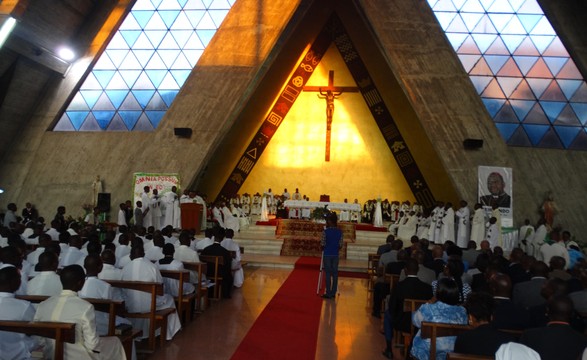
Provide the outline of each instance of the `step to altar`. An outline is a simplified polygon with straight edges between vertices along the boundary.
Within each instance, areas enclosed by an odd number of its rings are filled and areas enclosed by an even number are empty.
[[[253,224],[245,228],[242,228],[239,233],[235,236],[235,240],[244,248],[245,254],[279,256],[280,254],[283,241],[275,238],[276,226],[266,226]],[[374,253],[380,245],[384,244],[389,233],[384,232],[364,231],[356,231],[356,241],[353,243],[347,243],[347,260],[360,261],[368,261],[368,253]]]

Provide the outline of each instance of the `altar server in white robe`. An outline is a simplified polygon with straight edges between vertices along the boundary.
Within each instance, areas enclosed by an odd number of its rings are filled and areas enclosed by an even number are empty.
[[[399,226],[398,231],[398,238],[406,242],[410,240],[412,236],[416,235],[418,221],[418,217],[416,216],[414,211],[412,211],[404,217],[403,223]]]
[[[460,203],[460,207],[458,211],[457,209],[456,215],[458,219],[458,223],[456,243],[457,246],[463,249],[466,249],[468,244],[469,238],[469,233],[470,211],[468,205],[466,201],[462,200]]]
[[[161,198],[158,193],[158,189],[153,189],[153,195],[151,199],[150,205],[151,211],[150,211],[152,219],[152,226],[157,230],[161,229],[161,218],[163,214],[162,215],[161,208]]]
[[[201,225],[200,230],[205,230],[207,227],[207,204],[202,195],[198,194],[196,194],[194,198],[195,202],[201,205],[202,205],[201,221]]]
[[[235,256],[231,262],[231,268],[233,276],[233,286],[239,288],[243,286],[244,280],[244,272],[241,265],[241,254],[239,245],[233,240],[234,232],[229,228],[226,232],[225,238],[221,241],[221,246],[230,251],[235,251]]]
[[[474,208],[475,209],[472,221],[472,226],[471,231],[470,240],[475,242],[479,248],[481,241],[485,240],[485,228],[486,230],[485,212],[481,204],[477,203]]]
[[[445,206],[443,215],[442,219],[441,234],[441,242],[444,243],[449,240],[455,242],[455,214],[452,208],[452,203],[448,202]]]
[[[150,205],[151,203],[151,199],[149,195],[150,190],[149,186],[145,186],[144,189],[143,193],[141,195],[141,201],[143,205],[144,209],[145,208],[150,210],[143,213],[143,227],[147,228],[153,225],[152,218],[152,210]]]
[[[531,242],[532,246],[532,253],[528,255],[534,256],[538,260],[544,260],[540,251],[541,246],[544,244],[546,237],[548,233],[548,229],[546,226],[546,222],[544,218],[541,218],[538,223],[537,227]]]
[[[499,230],[497,223],[497,219],[495,217],[491,217],[488,224],[487,235],[487,240],[490,244],[490,248],[493,249],[497,246],[498,246],[498,241],[500,233]]]
[[[217,204],[214,204],[212,211],[213,220],[219,224],[217,225],[225,229],[225,226],[222,211],[220,207],[220,203],[215,203]]]
[[[170,191],[166,192],[163,196],[162,202],[163,202],[165,208],[163,222],[163,227],[171,225],[172,227],[174,223],[174,204],[177,199],[177,189],[174,185]]]
[[[238,218],[233,216],[230,210],[223,201],[221,204],[222,208],[221,209],[223,215],[224,221],[224,225],[225,229],[231,229],[236,233],[240,231],[240,222]]]
[[[63,287],[63,291],[59,295],[53,296],[39,304],[33,321],[51,321],[75,323],[75,344],[64,343],[64,359],[103,359],[107,360],[114,359],[127,359],[121,341],[116,337],[99,337],[96,330],[95,311],[92,304],[80,298],[77,292],[82,289],[85,279],[85,273],[80,265],[70,265],[62,270],[60,276]],[[46,340],[45,354],[53,354],[54,340]]]
[[[126,208],[126,204],[124,203],[120,203],[119,205],[119,209],[117,219],[117,224],[120,226],[125,226],[129,225],[126,223],[126,214],[125,210]]]
[[[438,211],[437,214],[437,218],[434,237],[435,243],[439,244],[443,244],[442,231],[441,233],[442,225],[442,221],[445,215],[444,202],[442,206]]]
[[[29,301],[15,299],[15,291],[19,288],[21,281],[18,269],[10,265],[3,265],[0,269],[0,320],[7,321],[32,321],[36,311]],[[30,351],[34,349],[37,345],[37,340],[24,334],[13,332],[0,331],[0,358],[10,360],[29,359],[31,355]]]
[[[132,247],[131,254],[131,262],[124,267],[122,273],[122,280],[129,281],[163,282],[162,276],[156,266],[148,260],[144,258],[144,250],[140,246]],[[150,294],[134,290],[124,289],[123,294],[128,313],[139,313],[150,311],[151,298]],[[166,339],[171,340],[176,333],[181,329],[181,324],[176,310],[168,318]],[[157,310],[172,308],[176,309],[173,297],[167,294],[162,296],[157,296]],[[132,319],[133,327],[143,330],[143,336],[147,338],[149,326],[148,319]]]

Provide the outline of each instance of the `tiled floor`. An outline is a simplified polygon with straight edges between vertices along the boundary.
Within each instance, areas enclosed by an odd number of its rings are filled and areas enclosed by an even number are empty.
[[[206,311],[189,324],[170,342],[146,358],[150,360],[175,359],[229,359],[256,319],[290,273],[290,269],[275,267],[270,268],[248,267],[245,271],[245,283],[243,288],[235,290],[231,299],[213,303]],[[370,297],[367,291],[367,279],[339,278],[339,297],[334,301],[324,301],[316,355],[316,359],[383,359],[381,352],[384,346],[383,336],[379,332],[379,320],[370,317]]]

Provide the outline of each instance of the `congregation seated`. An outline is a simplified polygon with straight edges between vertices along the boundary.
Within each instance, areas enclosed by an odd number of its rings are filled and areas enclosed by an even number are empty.
[[[385,281],[385,275],[399,275],[404,268],[405,264],[408,259],[408,254],[406,250],[400,250],[397,254],[397,261],[390,262],[385,265],[385,267],[380,266],[378,269],[378,277],[374,286],[372,316],[380,318],[381,306],[382,301],[390,292],[390,284]]]
[[[468,323],[466,309],[458,304],[461,291],[456,283],[451,277],[438,280],[435,296],[431,303],[423,304],[413,315],[412,322],[415,327],[420,328],[423,322],[432,322],[464,325]],[[418,359],[424,360],[429,359],[430,349],[430,339],[423,339],[420,335],[420,329],[413,340],[411,355]],[[453,336],[438,338],[436,344],[437,359],[441,359],[445,357],[447,352],[452,352],[456,338]]]
[[[0,268],[0,320],[29,321],[33,320],[35,313],[34,307],[27,301],[15,298],[15,293],[21,284],[21,278],[17,268],[10,265],[3,265]],[[37,345],[37,341],[33,338],[26,335],[12,332],[0,331],[0,356],[4,359],[29,359],[31,356],[31,352]]]
[[[201,255],[210,256],[219,256],[223,257],[224,263],[220,270],[222,278],[222,298],[231,298],[231,294],[233,285],[233,281],[231,265],[232,256],[228,250],[222,247],[221,243],[224,239],[225,235],[225,230],[220,227],[214,227],[214,243],[208,246],[202,250]],[[208,265],[206,274],[209,280],[214,277],[214,267],[209,265]]]
[[[27,295],[44,295],[48,296],[57,295],[62,291],[62,287],[60,279],[56,272],[59,260],[57,255],[54,252],[46,251],[39,256],[39,271],[37,275],[28,282],[27,289]]]
[[[121,341],[116,337],[99,337],[97,331],[95,323],[95,313],[93,305],[79,297],[78,293],[83,287],[85,280],[85,273],[80,265],[71,265],[64,268],[60,274],[60,279],[63,289],[58,295],[53,296],[39,304],[33,321],[54,321],[76,323],[75,332],[75,344],[66,343],[64,348],[65,358],[78,359],[127,359]],[[45,354],[53,354],[53,340],[45,340]]]
[[[155,282],[162,283],[163,279],[159,271],[155,265],[144,257],[144,250],[139,243],[135,243],[135,246],[131,250],[130,256],[131,260],[122,270],[122,281],[132,281]],[[127,311],[131,313],[144,313],[150,311],[151,299],[150,294],[136,290],[127,289],[123,289],[123,294]],[[162,334],[167,340],[171,340],[176,333],[180,330],[181,324],[176,310],[175,312],[168,317],[167,334]],[[172,296],[166,294],[161,296],[157,296],[157,309],[164,309],[175,308],[174,300]],[[133,323],[133,327],[143,331],[143,336],[147,336],[149,327],[148,319],[138,319],[134,318],[130,321]]]
[[[531,278],[530,280],[518,283],[513,288],[513,294],[512,296],[514,303],[527,309],[533,306],[539,305],[545,302],[544,298],[539,294],[542,288],[547,279],[549,272],[548,266],[543,261],[537,261],[530,267]]]
[[[195,243],[195,250],[199,252],[200,252],[210,245],[214,244],[213,236],[214,238],[214,232],[213,228],[207,228],[205,231],[205,238],[200,240]]]
[[[163,251],[164,257],[155,263],[158,269],[163,270],[184,270],[183,262],[175,258],[175,247],[171,244],[164,244]],[[165,277],[163,279],[164,289],[165,293],[175,297],[179,297],[179,280],[174,279]],[[190,294],[195,292],[195,288],[193,283],[187,282],[183,282],[183,294]]]
[[[468,323],[473,329],[458,335],[455,342],[454,352],[466,354],[486,356],[493,356],[502,344],[518,340],[515,336],[500,330],[492,323],[494,300],[490,294],[486,293],[472,293],[464,304],[468,314]]]

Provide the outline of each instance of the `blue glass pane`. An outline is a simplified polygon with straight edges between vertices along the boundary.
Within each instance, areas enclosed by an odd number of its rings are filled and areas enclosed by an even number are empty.
[[[583,125],[583,126],[587,125],[587,103],[572,103],[570,104],[574,111],[577,116]]]
[[[122,23],[82,85],[79,93],[74,96],[55,126],[53,131],[152,131],[157,127],[196,64],[203,51],[228,13],[235,0],[138,0]],[[485,49],[489,38],[480,33],[477,39]],[[484,21],[466,19],[471,27],[475,21]],[[455,0],[462,5],[468,0]]]
[[[555,129],[557,133],[565,148],[568,148],[581,130],[581,127],[575,126],[554,126]]]
[[[486,107],[489,113],[492,117],[496,117],[495,116],[504,104],[506,100],[496,99],[487,99],[483,98],[482,100]]]
[[[551,127],[547,125],[531,124],[525,124],[521,125],[523,126],[531,141],[533,145],[537,145],[540,141],[544,135]]]
[[[525,118],[532,108],[536,102],[535,101],[521,100],[510,100],[511,105],[514,111],[519,119],[522,120]]]
[[[566,103],[562,102],[551,102],[541,101],[540,104],[542,107],[545,113],[551,122],[554,122],[563,109],[566,105]]]
[[[507,141],[518,127],[519,126],[518,124],[508,123],[496,123],[496,126],[502,135],[503,138]]]

